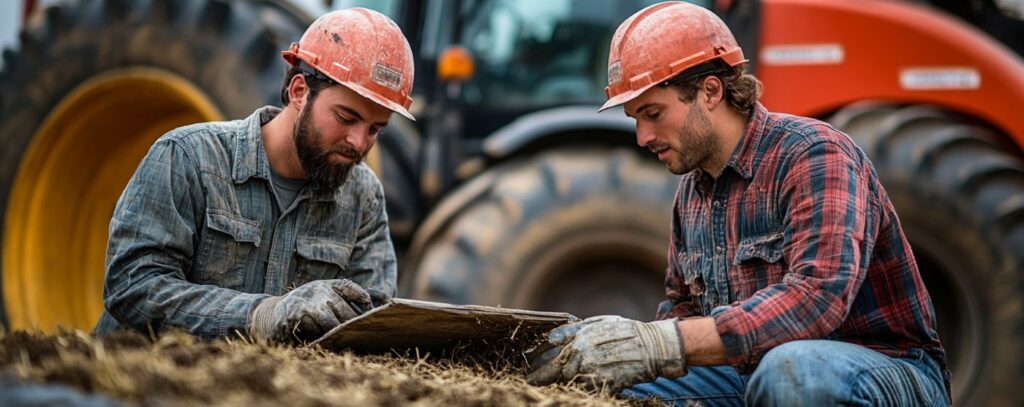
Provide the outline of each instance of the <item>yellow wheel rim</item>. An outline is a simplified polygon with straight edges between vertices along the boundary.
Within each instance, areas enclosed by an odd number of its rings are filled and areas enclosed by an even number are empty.
[[[88,329],[94,325],[102,309],[102,291],[108,223],[116,202],[139,162],[154,141],[166,131],[185,124],[220,119],[224,116],[204,93],[183,78],[167,71],[149,68],[130,68],[110,72],[93,78],[77,87],[50,112],[33,138],[23,157],[11,191],[6,213],[3,246],[3,298],[10,328],[52,330],[59,326]]]

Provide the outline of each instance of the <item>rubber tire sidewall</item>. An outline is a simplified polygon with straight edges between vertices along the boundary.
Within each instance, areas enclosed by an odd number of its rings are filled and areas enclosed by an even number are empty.
[[[416,298],[457,303],[481,304],[533,309],[541,308],[534,290],[552,281],[538,265],[545,262],[545,253],[576,239],[585,239],[604,234],[618,234],[609,241],[618,241],[620,245],[642,246],[647,255],[643,261],[658,265],[649,268],[651,274],[639,278],[654,281],[654,298],[644,299],[650,307],[634,317],[653,319],[658,303],[665,298],[663,284],[673,199],[679,181],[662,166],[627,148],[582,147],[574,149],[555,149],[519,159],[489,170],[492,185],[482,195],[460,210],[411,262],[412,284],[411,295]],[[594,292],[594,297],[599,298],[607,293]],[[623,239],[643,239],[643,243]],[[586,253],[574,249],[571,253]]]
[[[132,2],[121,17],[107,10],[117,0],[107,1],[85,1],[60,6],[61,25],[45,18],[27,27],[22,47],[5,66],[0,81],[0,130],[0,204],[5,218],[9,198],[24,154],[39,127],[54,108],[79,85],[102,74],[125,68],[141,67],[162,69],[184,78],[203,91],[228,119],[245,117],[261,105],[279,103],[280,87],[285,73],[285,63],[278,57],[262,67],[247,64],[238,45],[227,43],[232,37],[203,26],[200,22],[205,8],[211,0],[174,0],[180,14],[170,20],[147,20],[159,18],[156,10]],[[280,50],[299,37],[304,27],[294,26],[277,32]],[[249,17],[265,16],[255,3],[225,3]],[[294,19],[274,18],[270,20],[276,30],[283,24],[297,23]],[[0,300],[0,322],[8,326],[6,303]],[[243,24],[236,23],[231,30],[243,30]]]

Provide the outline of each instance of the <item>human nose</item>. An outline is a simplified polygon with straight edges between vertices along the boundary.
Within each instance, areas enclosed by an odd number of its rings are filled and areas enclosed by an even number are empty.
[[[346,142],[354,148],[361,152],[367,151],[370,146],[375,135],[369,126],[354,126],[348,130],[345,139]]]
[[[641,147],[646,147],[655,140],[655,133],[651,130],[649,126],[644,125],[638,122],[636,126],[636,138],[637,144]]]

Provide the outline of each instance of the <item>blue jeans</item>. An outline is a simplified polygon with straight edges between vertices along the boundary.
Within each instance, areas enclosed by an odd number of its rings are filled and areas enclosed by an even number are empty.
[[[843,342],[822,340],[806,340],[787,343],[768,351],[752,374],[743,376],[730,366],[692,367],[686,376],[675,379],[659,378],[653,382],[640,384],[623,391],[622,395],[633,398],[657,398],[674,405],[753,406],[827,406],[831,405],[882,406],[949,406],[949,402],[940,366],[923,351],[914,348],[907,358],[893,358],[863,347]]]

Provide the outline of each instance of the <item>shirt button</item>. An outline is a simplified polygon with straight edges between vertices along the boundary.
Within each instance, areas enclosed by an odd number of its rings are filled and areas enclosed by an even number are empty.
[[[720,202],[721,201],[713,201],[713,206],[717,208],[718,207],[721,205]]]
[[[721,246],[716,246],[715,251],[720,254],[723,252],[723,247]]]

